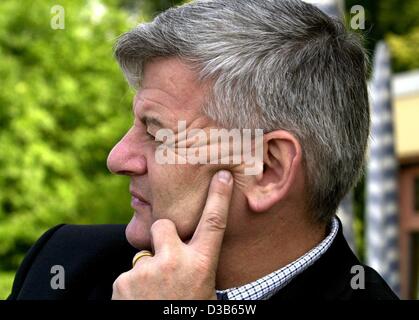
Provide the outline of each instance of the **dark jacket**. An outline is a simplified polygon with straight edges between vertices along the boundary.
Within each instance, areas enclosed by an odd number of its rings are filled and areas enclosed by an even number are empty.
[[[34,245],[27,254],[16,275],[9,300],[56,299],[110,300],[112,293],[112,285],[115,279],[122,273],[130,269],[132,258],[138,250],[129,245],[125,237],[125,231],[126,225],[59,225],[46,232]],[[359,289],[355,290],[351,288],[351,279],[356,275],[351,273],[351,268],[355,265],[362,265],[351,250],[343,236],[341,224],[339,231],[331,246],[322,257],[306,270],[295,278],[275,295],[270,299],[277,300],[389,300],[398,299],[379,274],[370,267],[364,266],[365,274],[365,289]],[[50,272],[54,264],[63,266],[65,273],[65,289],[51,289],[51,280],[55,274]]]

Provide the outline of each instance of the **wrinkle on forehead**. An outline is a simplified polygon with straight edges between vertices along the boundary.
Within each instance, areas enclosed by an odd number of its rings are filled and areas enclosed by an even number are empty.
[[[164,123],[168,125],[171,130],[177,131],[177,123],[182,120],[187,122],[187,130],[191,127],[203,128],[210,120],[202,111],[202,107],[207,91],[207,85],[200,82],[197,78],[195,73],[184,63],[178,58],[156,58],[146,63],[143,82],[134,99],[134,113],[140,119],[145,116],[154,117],[158,118]]]
[[[164,92],[164,96],[169,96],[176,101],[177,107],[188,111],[199,111],[202,106],[203,100],[207,90],[206,86],[199,81],[196,72],[192,71],[180,58],[174,57],[166,57],[164,58],[155,58],[146,63],[145,67],[143,83],[140,89],[144,90],[147,89],[159,90]]]

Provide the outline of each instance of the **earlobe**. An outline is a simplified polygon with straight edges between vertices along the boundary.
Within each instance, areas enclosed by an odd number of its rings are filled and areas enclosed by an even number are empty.
[[[264,152],[264,162],[263,171],[253,181],[253,186],[247,190],[246,195],[250,209],[256,212],[263,212],[268,210],[288,196],[291,191],[297,177],[297,173],[301,168],[301,148],[299,142],[291,133],[282,130],[278,130],[265,135]]]
[[[255,212],[263,212],[267,211],[273,207],[278,201],[278,194],[277,190],[272,190],[269,192],[265,186],[262,191],[261,188],[254,188],[252,193],[249,192],[246,196],[248,200],[248,204],[250,209]]]

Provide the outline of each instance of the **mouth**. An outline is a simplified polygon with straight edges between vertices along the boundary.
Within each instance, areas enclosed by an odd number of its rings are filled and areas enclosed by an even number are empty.
[[[131,206],[135,209],[140,207],[149,206],[150,206],[150,203],[148,202],[139,194],[130,190],[130,193],[132,197],[131,200]]]

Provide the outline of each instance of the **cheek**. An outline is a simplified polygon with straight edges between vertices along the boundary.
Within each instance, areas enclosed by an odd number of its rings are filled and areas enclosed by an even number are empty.
[[[206,199],[209,182],[208,178],[205,178],[201,171],[195,167],[184,165],[160,165],[149,169],[148,175],[152,194],[153,216],[155,220],[164,218],[172,220],[176,225],[180,237],[184,240],[192,235],[199,221]]]

